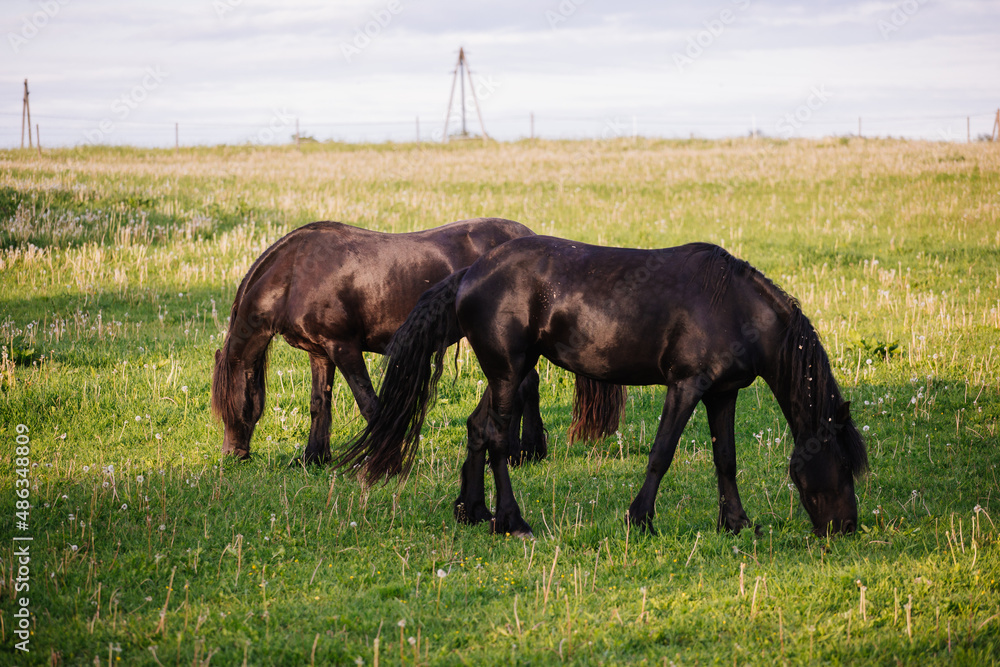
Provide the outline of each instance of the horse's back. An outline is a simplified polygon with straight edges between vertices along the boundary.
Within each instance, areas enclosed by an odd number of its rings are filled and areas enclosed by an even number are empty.
[[[273,325],[292,345],[306,349],[319,346],[318,340],[356,340],[365,350],[380,351],[425,290],[455,271],[472,263],[485,252],[511,239],[533,233],[528,228],[514,221],[495,218],[483,218],[455,222],[431,229],[404,233],[386,233],[330,221],[315,222],[297,228],[275,243],[267,253],[271,266],[265,268],[256,284],[248,288],[247,292],[272,313]]]
[[[467,266],[489,251],[513,239],[534,235],[533,231],[519,222],[501,218],[475,218],[453,222],[426,230],[397,235],[401,241],[415,240],[420,243],[440,248],[449,252],[464,264],[455,266],[455,270]]]
[[[538,352],[562,367],[602,380],[624,384],[660,384],[676,373],[689,371],[711,361],[705,357],[705,349],[728,349],[733,341],[742,338],[741,324],[753,320],[754,311],[766,306],[740,264],[733,263],[725,250],[707,243],[649,250],[605,247],[549,237],[537,236],[513,240],[485,255],[471,267],[458,293],[459,318],[471,341],[476,337]],[[480,322],[489,322],[484,331],[477,331]]]

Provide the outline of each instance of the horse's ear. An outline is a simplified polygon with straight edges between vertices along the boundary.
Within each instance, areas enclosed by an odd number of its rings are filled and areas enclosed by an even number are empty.
[[[216,364],[218,364],[220,360],[221,356],[221,349],[217,349],[215,353],[215,360]]]
[[[836,416],[837,423],[845,424],[851,419],[850,410],[850,400],[845,402],[841,403],[837,409]]]

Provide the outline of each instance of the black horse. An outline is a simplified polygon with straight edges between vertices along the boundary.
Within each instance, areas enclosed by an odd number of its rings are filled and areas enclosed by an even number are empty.
[[[487,378],[488,388],[468,421],[468,455],[461,472],[461,491],[454,508],[458,521],[472,523],[491,519],[494,532],[530,535],[513,495],[504,454],[518,385],[542,355],[565,369],[602,382],[627,385],[664,384],[668,390],[641,491],[629,507],[627,519],[651,532],[657,489],[671,462],[682,431],[699,400],[707,407],[719,493],[718,527],[735,532],[750,524],[737,490],[734,418],[738,392],[760,375],[769,385],[790,425],[795,443],[789,470],[817,534],[855,531],[858,516],[853,480],[867,469],[866,449],[839,390],[820,339],[797,303],[750,265],[714,245],[699,243],[659,250],[608,248],[542,236],[512,240],[427,291],[391,343],[386,375],[379,398],[385,410],[378,412],[338,461],[340,465],[363,464],[369,483],[409,470],[430,392],[440,372],[432,376],[426,367],[434,354],[440,367],[444,341],[463,334],[468,339]],[[484,463],[487,450],[497,489],[495,518],[484,504]]]
[[[216,350],[211,406],[224,425],[223,453],[249,457],[251,436],[264,408],[267,351],[273,337],[279,333],[291,345],[309,353],[312,375],[311,428],[303,459],[309,463],[330,460],[331,390],[337,368],[343,374],[366,420],[375,412],[377,400],[362,354],[366,351],[380,353],[426,289],[506,241],[534,234],[518,222],[496,218],[481,218],[451,223],[431,230],[398,234],[381,233],[334,222],[315,222],[296,229],[278,240],[255,261],[240,284],[232,307],[229,330],[221,350]],[[529,369],[512,404],[512,436],[521,442],[513,463],[546,456],[545,432],[539,411],[538,375]],[[615,399],[615,394],[593,382],[578,378],[578,393],[598,396],[588,404],[611,405],[604,413],[575,413],[574,431],[593,436],[615,431],[619,421],[613,405],[599,398],[601,391]],[[452,344],[460,340],[457,335],[441,343]]]

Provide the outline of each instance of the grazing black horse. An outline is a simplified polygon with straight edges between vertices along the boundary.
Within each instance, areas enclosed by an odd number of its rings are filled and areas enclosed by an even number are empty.
[[[222,452],[248,458],[251,436],[264,408],[267,351],[273,336],[280,334],[292,346],[309,352],[312,375],[311,426],[304,461],[324,463],[330,459],[331,390],[337,368],[343,374],[365,419],[372,417],[378,402],[362,355],[365,351],[381,353],[424,291],[459,268],[467,267],[484,253],[511,239],[534,234],[521,223],[497,218],[481,218],[451,223],[431,230],[398,234],[381,233],[334,222],[315,222],[296,229],[278,240],[255,261],[240,284],[232,307],[229,330],[221,350],[216,351],[212,395],[212,409],[225,425]],[[538,374],[529,368],[513,403],[512,438],[520,438],[521,448],[513,462],[546,456],[545,432],[539,411]],[[618,426],[617,413],[599,423],[600,416],[585,415],[575,419],[574,428],[592,436],[614,431]],[[596,383],[578,378],[578,391],[587,394],[604,390]],[[448,345],[459,341],[459,335],[439,342]]]
[[[865,446],[849,415],[819,337],[797,303],[751,266],[714,245],[698,243],[658,250],[606,248],[541,235],[509,241],[427,291],[391,343],[386,373],[379,400],[396,411],[379,413],[339,459],[339,465],[363,464],[370,483],[407,470],[413,457],[428,395],[438,375],[431,376],[426,367],[433,354],[440,366],[444,340],[466,335],[488,380],[488,388],[468,421],[468,456],[461,473],[461,491],[454,508],[458,521],[472,523],[492,519],[494,532],[530,535],[513,494],[504,455],[518,385],[542,355],[565,369],[605,383],[667,386],[666,400],[641,489],[628,510],[628,521],[652,532],[656,492],[671,462],[682,431],[699,400],[706,406],[718,479],[719,501],[718,527],[735,532],[750,524],[737,490],[734,418],[738,392],[760,376],[768,383],[790,425],[795,443],[789,470],[817,534],[855,531],[858,516],[853,480],[868,467]],[[497,489],[495,518],[491,516],[484,499],[484,458],[487,450]]]

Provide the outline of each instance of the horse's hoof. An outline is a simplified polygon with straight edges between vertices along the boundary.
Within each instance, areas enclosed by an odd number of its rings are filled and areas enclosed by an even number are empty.
[[[523,539],[533,538],[533,534],[529,525],[520,516],[513,519],[499,519],[494,518],[491,522],[491,533],[500,535],[521,537]]]
[[[528,452],[519,452],[519,453],[512,455],[508,457],[508,466],[512,468],[520,467],[522,464],[527,462],[530,458]]]
[[[456,500],[454,507],[454,515],[457,522],[461,524],[472,525],[493,520],[493,514],[481,503],[476,503],[470,511],[469,505],[460,500]]]
[[[744,514],[743,515],[731,520],[720,514],[719,520],[717,526],[717,532],[722,532],[723,529],[730,534],[737,535],[745,528],[753,528],[755,535],[759,537],[762,535],[760,525],[752,523],[748,517]]]
[[[541,443],[521,443],[521,450],[508,457],[508,464],[512,467],[517,467],[521,465],[542,460],[546,458],[547,454],[547,446],[544,441]]]
[[[634,519],[630,512],[626,516],[626,524],[636,529],[641,534],[646,534],[654,536],[658,534],[653,524],[652,517],[648,515]]]
[[[306,450],[302,456],[294,458],[292,461],[292,465],[298,466],[305,465],[313,466],[312,465],[322,466],[328,464],[332,458],[330,454],[326,453],[317,453]]]
[[[290,460],[288,464],[288,468],[303,468],[315,465],[321,465],[320,461],[316,459],[309,460],[309,458],[302,456],[297,456]]]

